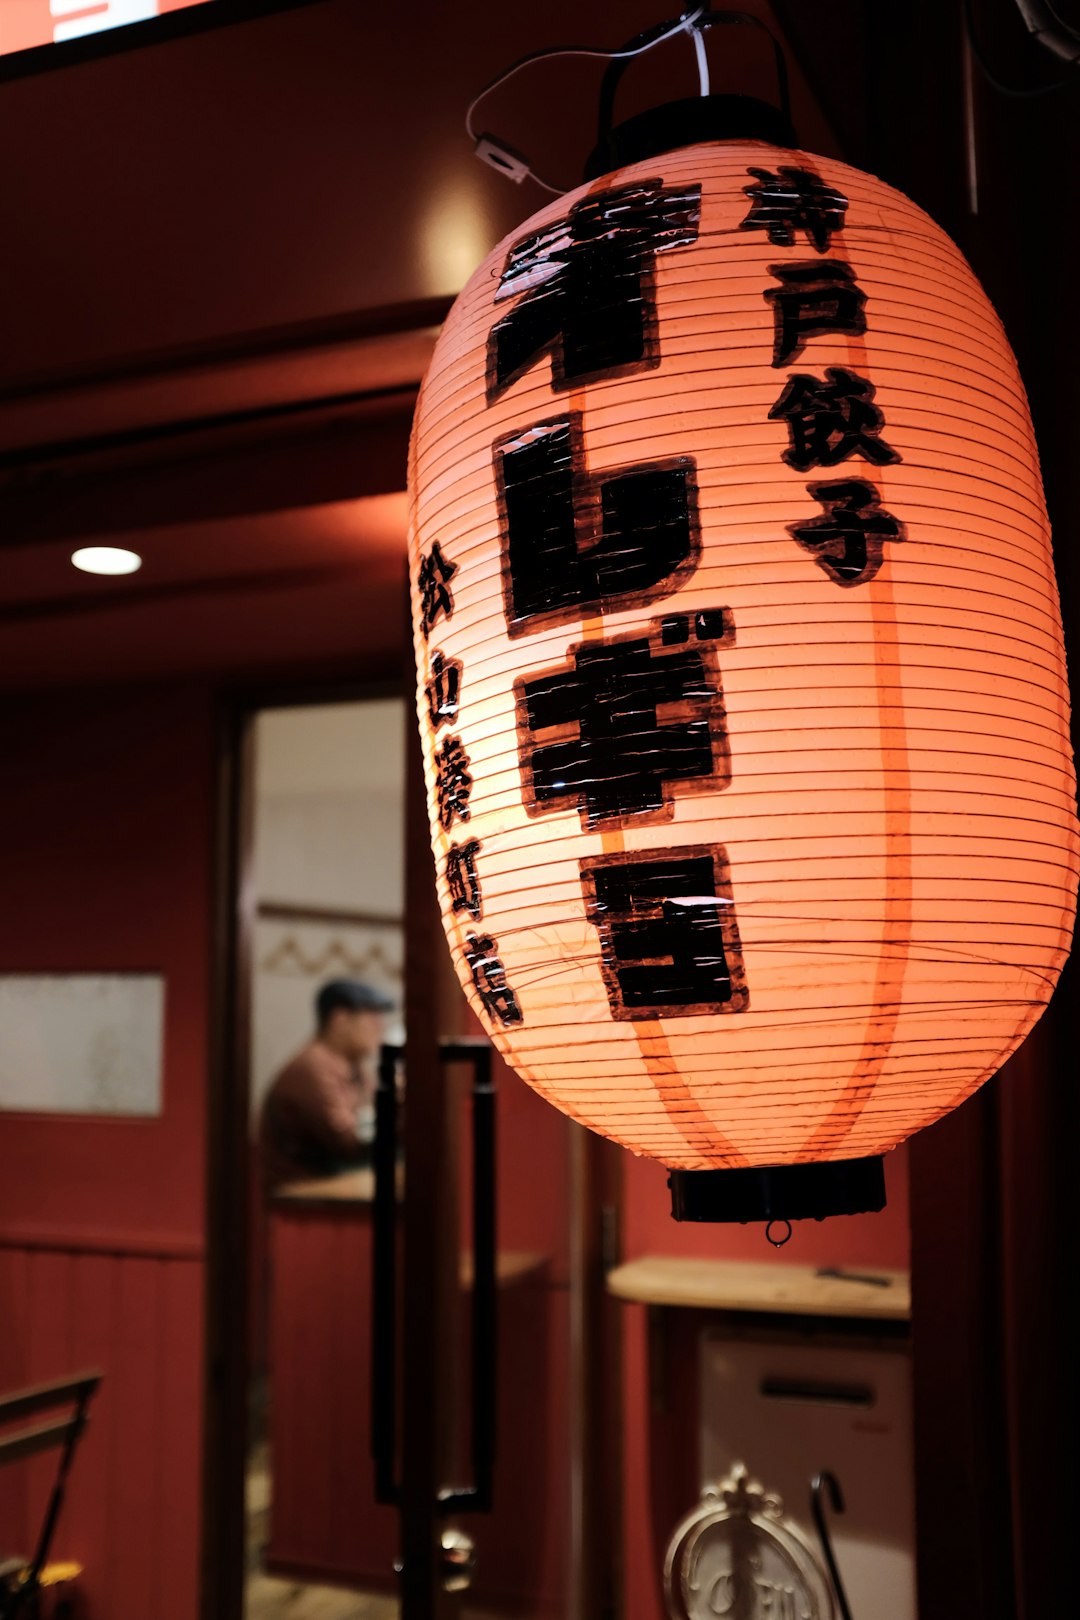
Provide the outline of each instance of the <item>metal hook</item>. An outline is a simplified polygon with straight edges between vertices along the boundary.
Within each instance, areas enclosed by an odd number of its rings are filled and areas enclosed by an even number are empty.
[[[840,1610],[841,1620],[852,1620],[851,1614],[831,1542],[822,1499],[824,1492],[828,1492],[832,1509],[837,1514],[845,1513],[845,1504],[840,1485],[835,1476],[829,1471],[822,1471],[815,1476],[811,1485],[811,1511],[824,1554]]]

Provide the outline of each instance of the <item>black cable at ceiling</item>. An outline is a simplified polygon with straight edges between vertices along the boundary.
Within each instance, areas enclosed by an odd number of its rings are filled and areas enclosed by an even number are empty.
[[[1030,32],[1039,42],[1056,55],[1071,63],[1080,62],[1080,30],[1063,18],[1050,0],[1016,0],[1017,5]]]
[[[1045,95],[1077,81],[1076,75],[1068,74],[1044,84],[1029,86],[1018,86],[1009,84],[1001,80],[990,66],[978,36],[975,25],[973,0],[963,0],[963,11],[966,37],[972,56],[986,81],[997,93],[1011,98],[1024,99]],[[1022,12],[1026,5],[1042,4],[1044,0],[1016,0]],[[1080,39],[1076,44],[1076,59],[1080,59]]]

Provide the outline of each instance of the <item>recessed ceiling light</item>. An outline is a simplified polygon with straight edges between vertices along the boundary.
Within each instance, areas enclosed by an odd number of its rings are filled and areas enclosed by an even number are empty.
[[[71,560],[74,566],[85,572],[103,575],[123,575],[135,572],[142,566],[142,557],[131,550],[106,546],[92,546],[78,549],[72,555]]]

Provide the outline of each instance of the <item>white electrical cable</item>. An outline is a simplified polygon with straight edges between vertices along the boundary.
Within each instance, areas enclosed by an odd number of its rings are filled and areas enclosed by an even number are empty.
[[[696,54],[699,74],[700,95],[704,97],[710,94],[710,81],[708,60],[703,32],[699,29],[693,27],[692,36]]]
[[[521,59],[485,86],[468,106],[465,116],[465,125],[468,136],[475,146],[481,139],[473,127],[473,115],[478,106],[485,98],[528,66],[540,61],[570,56],[596,58],[610,61],[638,56],[680,33],[689,33],[694,40],[702,95],[709,94],[709,74],[703,39],[696,23],[709,8],[706,0],[657,37],[637,46],[619,50],[582,47],[554,48],[533,53]],[[542,180],[530,169],[529,176],[546,190],[556,195],[564,195],[565,191]]]

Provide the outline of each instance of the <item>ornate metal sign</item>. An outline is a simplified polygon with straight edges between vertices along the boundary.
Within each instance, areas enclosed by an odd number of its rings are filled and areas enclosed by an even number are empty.
[[[728,1478],[704,1491],[700,1504],[676,1528],[666,1554],[664,1576],[666,1604],[671,1620],[820,1620],[835,1620],[836,1612],[829,1581],[812,1548],[797,1527],[785,1517],[782,1500],[751,1479],[744,1464],[736,1462]]]

